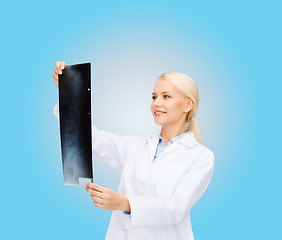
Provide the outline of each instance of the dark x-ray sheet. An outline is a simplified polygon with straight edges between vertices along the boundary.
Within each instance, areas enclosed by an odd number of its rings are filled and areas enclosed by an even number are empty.
[[[61,146],[62,154],[62,160],[64,179],[64,184],[69,185],[82,185],[87,182],[93,182],[91,139],[91,63],[84,63],[86,64],[69,65],[64,69],[62,74],[59,77],[59,101],[60,123]]]

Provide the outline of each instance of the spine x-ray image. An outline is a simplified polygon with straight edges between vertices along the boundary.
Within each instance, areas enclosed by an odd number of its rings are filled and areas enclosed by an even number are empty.
[[[84,64],[70,65],[66,66],[61,75],[59,75],[59,101],[60,123],[61,146],[62,154],[62,160],[64,179],[64,184],[69,185],[82,185],[87,182],[93,182],[91,139],[91,63],[86,63]]]

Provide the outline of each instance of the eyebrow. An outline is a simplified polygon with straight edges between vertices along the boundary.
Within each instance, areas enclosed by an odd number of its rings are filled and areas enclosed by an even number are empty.
[[[164,91],[161,93],[173,93],[170,91]],[[157,93],[153,92],[152,95]]]

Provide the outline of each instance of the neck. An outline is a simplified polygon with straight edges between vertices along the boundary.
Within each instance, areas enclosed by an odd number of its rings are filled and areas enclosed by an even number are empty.
[[[162,126],[161,133],[162,140],[163,140],[165,145],[173,138],[181,134],[185,133],[186,129],[185,128],[185,123],[178,126]]]

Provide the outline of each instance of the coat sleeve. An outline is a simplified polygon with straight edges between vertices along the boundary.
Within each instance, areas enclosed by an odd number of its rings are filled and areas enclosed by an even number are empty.
[[[191,169],[184,174],[178,183],[172,196],[168,198],[164,198],[140,196],[127,195],[131,209],[131,214],[129,215],[124,214],[126,228],[150,228],[171,226],[179,223],[190,211],[193,206],[201,197],[209,184],[213,172],[214,164],[214,155],[210,150],[208,154],[204,154],[201,158],[196,161]]]
[[[125,162],[128,146],[129,142],[135,137],[127,136],[122,136],[97,129],[96,127],[92,125],[92,156],[97,159],[112,167],[116,168],[121,169]],[[59,120],[59,104],[57,103],[54,108],[54,113]]]

